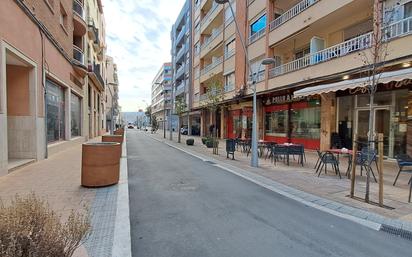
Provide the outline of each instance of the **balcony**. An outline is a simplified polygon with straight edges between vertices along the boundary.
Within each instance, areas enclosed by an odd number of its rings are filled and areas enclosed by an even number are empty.
[[[348,55],[355,52],[366,49],[371,47],[372,41],[372,32],[368,33],[333,46],[317,52],[312,53],[308,55],[285,64],[279,66],[274,68],[269,71],[269,77],[272,78],[284,74],[305,68],[309,66],[328,61],[337,58]]]
[[[184,70],[184,65],[183,65],[181,66],[180,66],[176,72],[175,76],[175,80],[177,80],[181,78],[184,74],[185,68]]]
[[[83,3],[78,0],[74,0],[73,3],[73,14],[74,12],[73,19],[73,27],[74,25],[73,31],[73,35],[76,36],[83,36],[86,34],[87,30],[87,25],[86,25],[84,12]]]
[[[217,18],[218,14],[220,14],[223,9],[223,5],[216,4],[213,0],[213,4],[211,8],[207,14],[205,15],[201,21],[200,25],[201,29],[201,33],[204,33],[205,31],[213,21]],[[222,17],[222,21],[220,22],[223,22],[223,14]],[[220,23],[218,24],[223,24],[221,23]]]
[[[223,57],[222,56],[215,59],[209,64],[202,69],[200,73],[200,81],[202,82],[208,79],[216,74],[223,72],[223,68],[222,64],[223,60]]]
[[[249,37],[248,41],[249,45],[255,42],[264,36],[266,31],[266,28],[263,28],[261,29]]]
[[[176,89],[175,96],[178,96],[184,93],[185,91],[185,82],[183,82],[177,86]]]
[[[181,30],[177,36],[176,38],[175,45],[179,45],[179,44],[186,33],[186,28],[184,25]]]
[[[233,49],[227,52],[226,51],[224,57],[226,61],[228,59],[235,55],[236,51],[237,50]]]
[[[105,84],[103,79],[101,75],[101,68],[100,64],[89,64],[88,70],[89,72],[88,74],[90,78],[94,83],[100,91],[104,91],[105,87]]]
[[[175,61],[176,63],[180,63],[181,60],[186,50],[186,46],[185,45],[177,52]]]
[[[74,60],[76,60],[79,64],[84,65],[84,54],[82,50],[83,49],[81,49],[75,45],[73,45],[73,56]]]
[[[304,0],[289,8],[286,6],[282,8],[287,11],[269,23],[269,33],[268,37],[270,46],[274,45],[286,39],[300,34],[300,32],[306,33],[310,30],[321,30],[325,27],[333,26],[346,18],[353,16],[353,17],[369,9],[370,11],[369,1],[339,0],[330,0],[326,1],[314,0]],[[283,1],[283,3],[287,3],[287,1]]]
[[[408,35],[412,33],[412,17],[410,17],[405,19],[397,21],[382,29],[382,33],[384,40],[390,40]]]
[[[223,32],[223,26],[220,26],[212,31],[211,35],[207,38],[204,41],[201,47],[201,55],[200,57],[202,58],[213,49],[220,44],[223,40],[223,35],[222,30]]]
[[[320,0],[303,0],[284,13],[274,20],[269,24],[270,31],[272,31],[301,13],[307,9],[311,6],[317,3]]]

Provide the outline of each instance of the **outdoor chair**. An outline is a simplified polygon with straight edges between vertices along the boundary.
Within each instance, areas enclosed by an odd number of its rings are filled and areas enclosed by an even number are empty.
[[[317,152],[318,158],[315,165],[314,169],[316,169],[316,172],[314,173],[317,173],[317,170],[321,164],[321,160],[324,153],[322,152],[318,149],[316,150]]]
[[[320,163],[320,164],[317,170],[318,174],[318,178],[319,177],[324,167],[325,173],[326,174],[327,172],[327,165],[330,164],[337,175],[339,175],[340,178],[342,178],[341,175],[339,168],[339,162],[334,154],[330,152],[325,152],[322,156]]]
[[[277,145],[274,145],[272,149],[274,163],[276,166],[276,163],[279,158],[282,159],[283,157],[284,161],[287,157],[288,159],[288,146],[276,144]]]
[[[304,158],[306,162],[306,160],[304,150],[304,146],[302,145],[290,145],[288,149],[288,154],[293,156],[294,159],[295,155],[299,156],[298,157],[298,163],[300,163],[303,167],[304,163]]]
[[[376,177],[372,168],[372,164],[374,161],[377,171],[379,172],[377,164],[377,154],[375,149],[370,149],[367,147],[363,147],[360,152],[359,151],[356,155],[355,165],[361,167],[361,176],[362,176],[363,169],[365,169],[366,173],[369,169],[375,181],[376,183],[377,181]],[[352,155],[350,155],[349,158],[350,164],[352,161]],[[348,175],[350,171],[349,168],[346,175]]]
[[[409,155],[405,154],[401,154],[401,155],[396,156],[396,160],[399,168],[399,170],[395,179],[393,185],[394,187],[396,183],[399,176],[401,172],[410,174],[412,175],[412,159]],[[409,182],[410,185],[411,181],[411,179]],[[410,201],[410,196],[409,199]],[[410,177],[412,178],[412,176]],[[411,186],[412,188],[412,185]]]
[[[272,159],[273,157],[273,147],[277,144],[274,142],[270,143],[269,142],[266,146],[267,150],[265,158],[265,160],[268,158]]]

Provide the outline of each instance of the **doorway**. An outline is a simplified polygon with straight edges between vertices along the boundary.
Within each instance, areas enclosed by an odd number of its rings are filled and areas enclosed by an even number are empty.
[[[391,113],[389,107],[374,107],[372,112],[374,116],[373,118],[374,122],[373,127],[373,131],[377,134],[382,133],[384,140],[383,144],[384,146],[384,155],[391,157],[393,156],[393,145],[390,139],[391,137],[391,131],[390,127]],[[368,139],[369,125],[370,109],[359,109],[356,111],[357,123],[356,132],[358,136],[358,141],[367,143]]]

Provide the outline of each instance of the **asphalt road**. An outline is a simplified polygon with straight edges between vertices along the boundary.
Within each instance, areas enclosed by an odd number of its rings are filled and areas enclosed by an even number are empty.
[[[352,222],[317,210],[287,198],[198,159],[152,139],[143,132],[128,129],[127,136],[132,252],[134,257],[178,257],[229,256],[233,257],[298,256],[412,256],[412,242],[383,232],[375,231]]]

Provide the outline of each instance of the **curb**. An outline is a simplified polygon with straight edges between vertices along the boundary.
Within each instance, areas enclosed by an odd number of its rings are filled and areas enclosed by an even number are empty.
[[[128,134],[125,131],[124,137],[124,141],[122,147],[122,154],[120,162],[120,177],[118,187],[117,202],[117,206],[114,231],[112,253],[111,257],[131,257],[131,235],[130,231],[129,202],[128,174],[127,159],[126,134]]]
[[[199,153],[194,153],[189,150],[181,148],[164,140],[158,139],[152,136],[148,136],[154,140],[158,141],[201,160],[229,172],[284,196],[319,210],[357,223],[375,230],[388,232],[389,229],[392,233],[407,239],[412,239],[412,223],[410,222],[387,218],[381,215],[343,204],[305,192],[299,190],[280,183],[247,170],[233,166],[224,162]],[[396,230],[396,234],[392,232]]]

